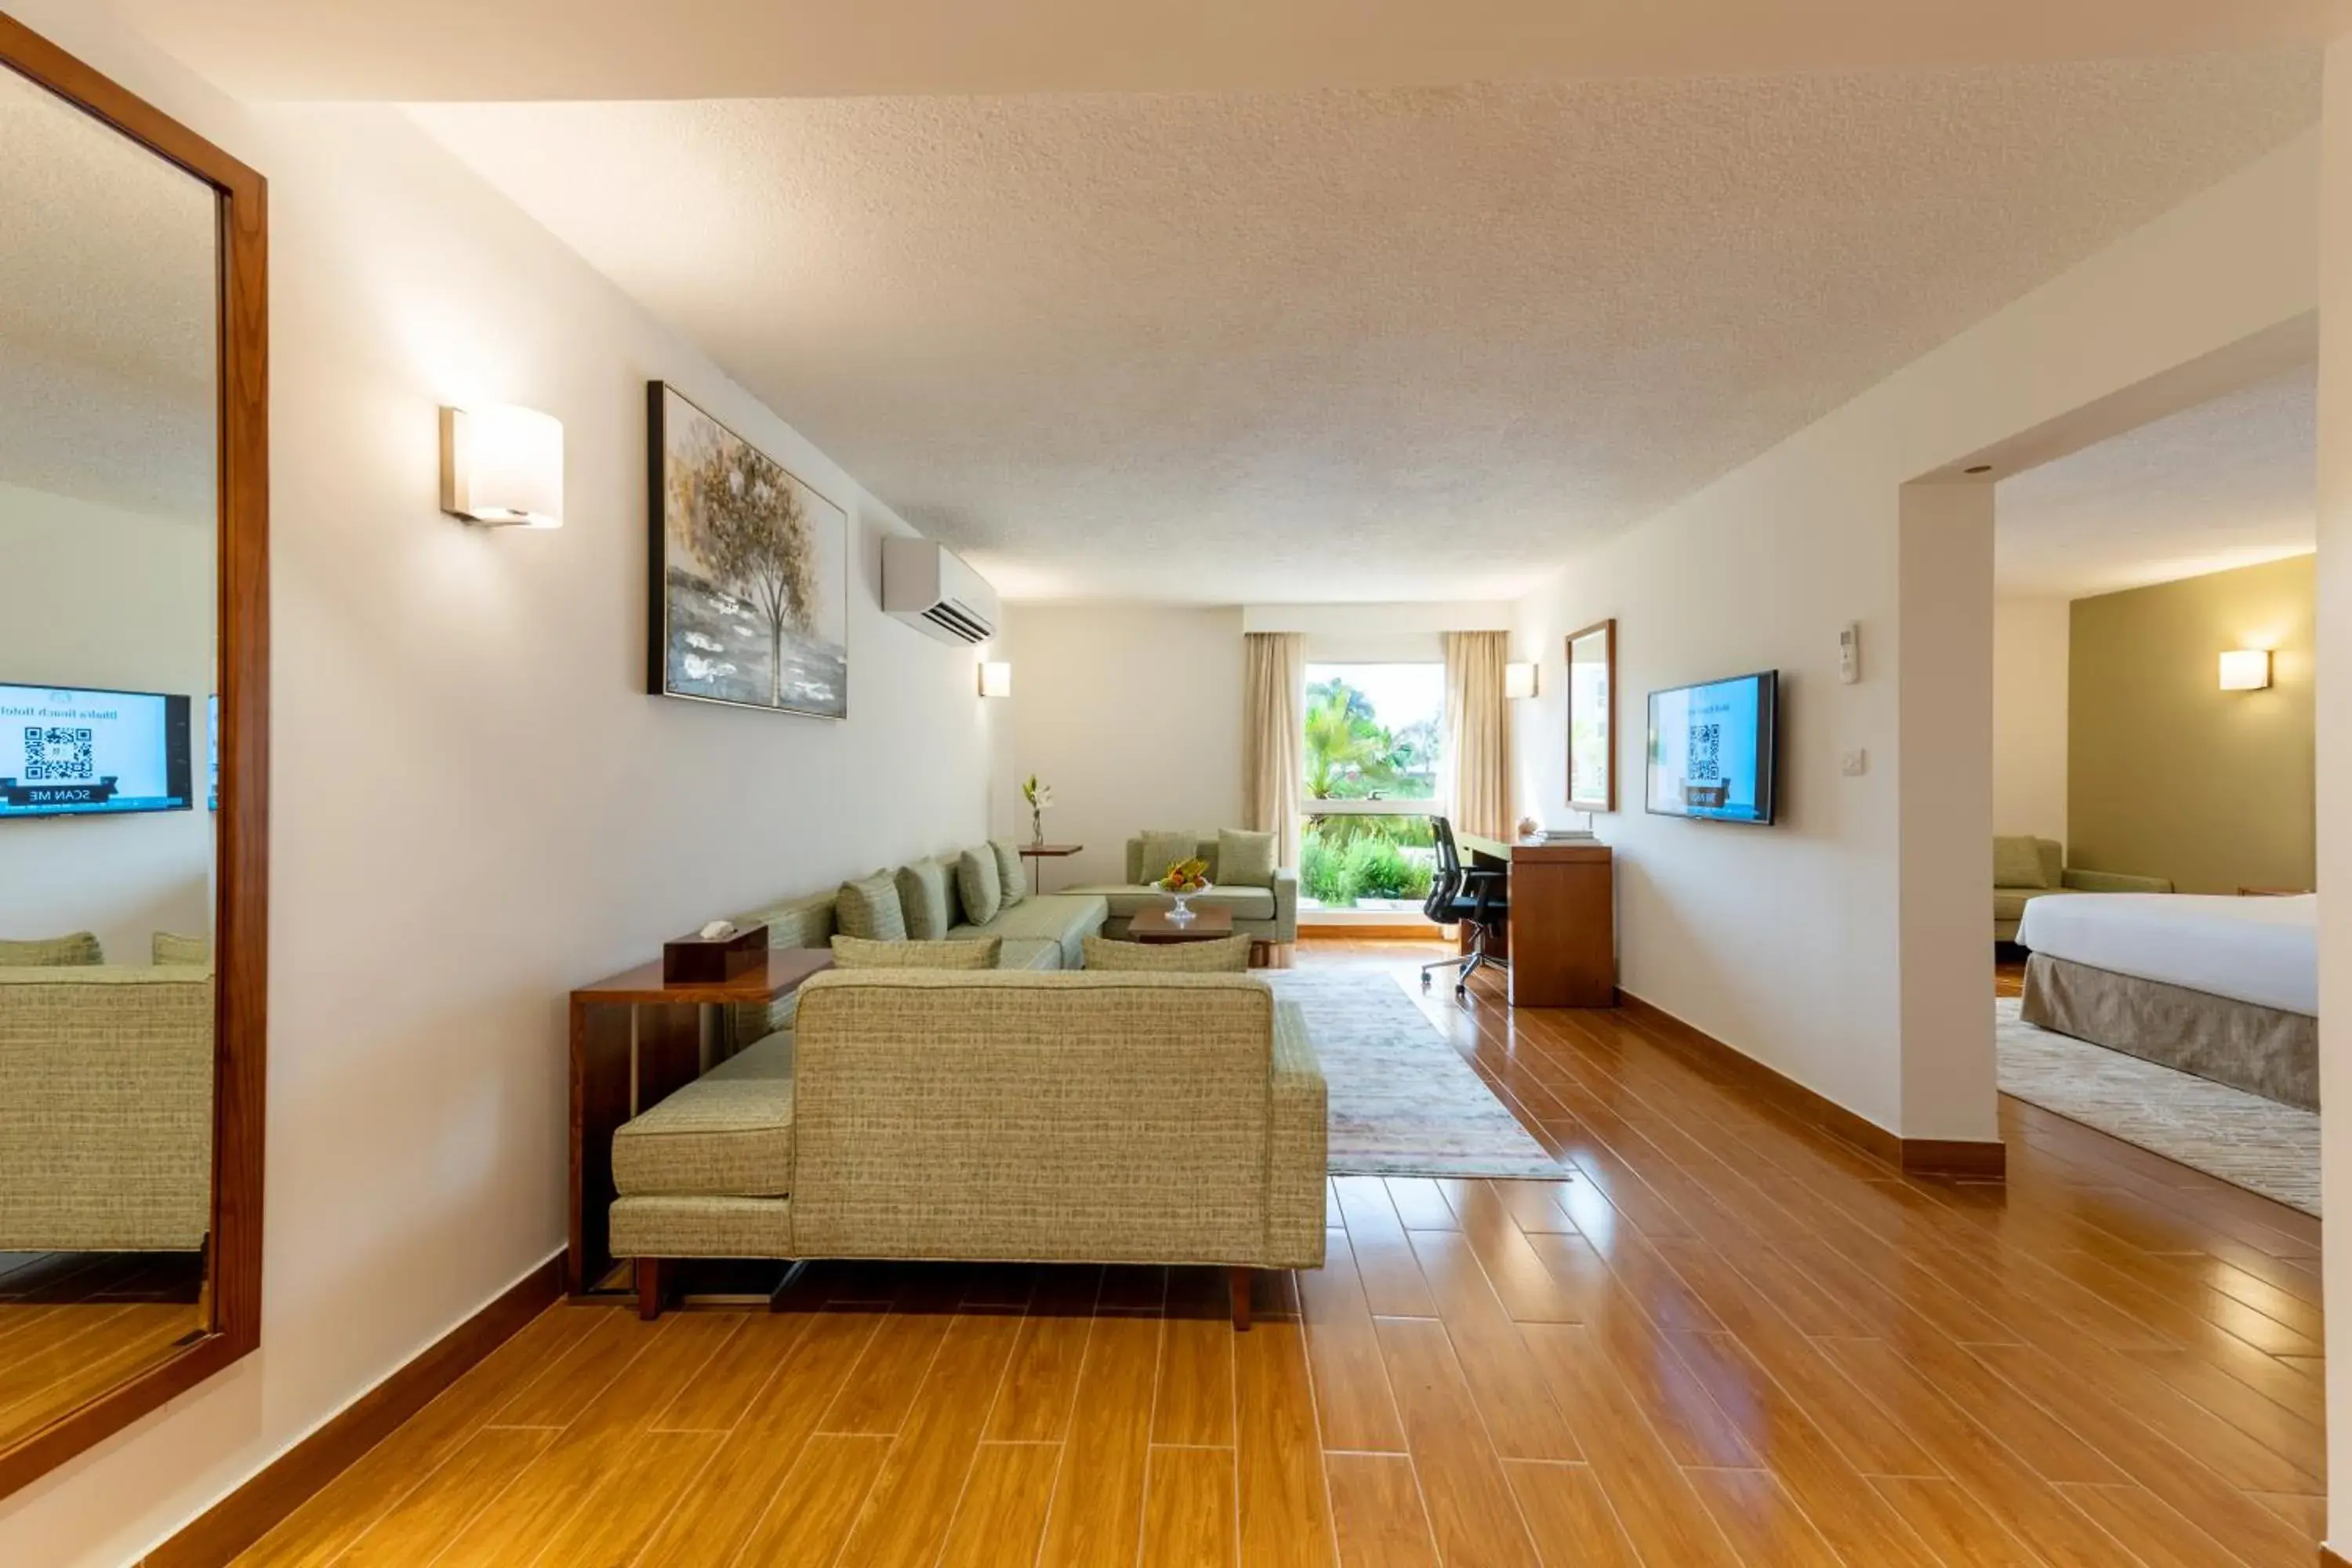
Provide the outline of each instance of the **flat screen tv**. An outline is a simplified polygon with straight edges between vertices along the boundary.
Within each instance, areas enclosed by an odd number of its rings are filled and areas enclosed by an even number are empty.
[[[1777,670],[1650,693],[1648,700],[1645,805],[1650,813],[1752,825],[1770,825],[1775,819]]]
[[[190,698],[166,694],[0,684],[0,819],[56,816],[125,814],[191,809],[193,804]]]

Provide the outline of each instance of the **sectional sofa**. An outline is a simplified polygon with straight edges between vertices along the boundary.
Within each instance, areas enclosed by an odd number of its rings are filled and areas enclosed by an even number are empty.
[[[1208,863],[1212,890],[1192,900],[1197,907],[1226,907],[1233,910],[1235,933],[1286,946],[1297,941],[1298,879],[1296,868],[1276,868],[1267,886],[1227,885],[1219,876],[1220,837],[1213,833],[1195,837],[1196,857]],[[1097,898],[1104,901],[1108,913],[1102,934],[1115,938],[1124,936],[1136,912],[1168,900],[1166,894],[1149,885],[1149,877],[1163,868],[1143,867],[1144,838],[1138,837],[1125,842],[1124,882],[1072,888],[1061,896]]]

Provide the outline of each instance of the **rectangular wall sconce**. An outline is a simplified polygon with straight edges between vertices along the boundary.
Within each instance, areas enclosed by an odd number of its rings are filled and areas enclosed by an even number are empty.
[[[982,661],[979,667],[979,692],[982,698],[996,698],[1010,697],[1013,688],[1013,671],[1011,663],[1001,661]]]
[[[1507,663],[1505,687],[1507,698],[1517,700],[1535,697],[1538,693],[1538,665],[1532,662]]]
[[[562,526],[563,481],[562,426],[554,417],[525,407],[497,405],[467,409],[441,408],[441,510],[480,526],[554,529]]]
[[[2235,649],[2223,651],[2220,656],[2219,674],[2221,689],[2227,691],[2249,691],[2265,689],[2272,686],[2272,652],[2266,649]]]

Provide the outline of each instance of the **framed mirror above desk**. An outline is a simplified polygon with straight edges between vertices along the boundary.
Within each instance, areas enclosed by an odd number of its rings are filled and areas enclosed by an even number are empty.
[[[15,1490],[256,1349],[260,1339],[267,954],[268,592],[265,184],[253,171],[7,16],[0,21],[0,1496]]]

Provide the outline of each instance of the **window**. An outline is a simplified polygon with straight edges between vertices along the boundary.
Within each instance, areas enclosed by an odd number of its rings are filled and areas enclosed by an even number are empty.
[[[1304,830],[1301,857],[1301,903],[1310,909],[1415,910],[1428,894],[1435,858],[1427,817],[1444,810],[1444,665],[1433,662],[1393,663],[1311,663],[1307,666],[1303,739]]]

